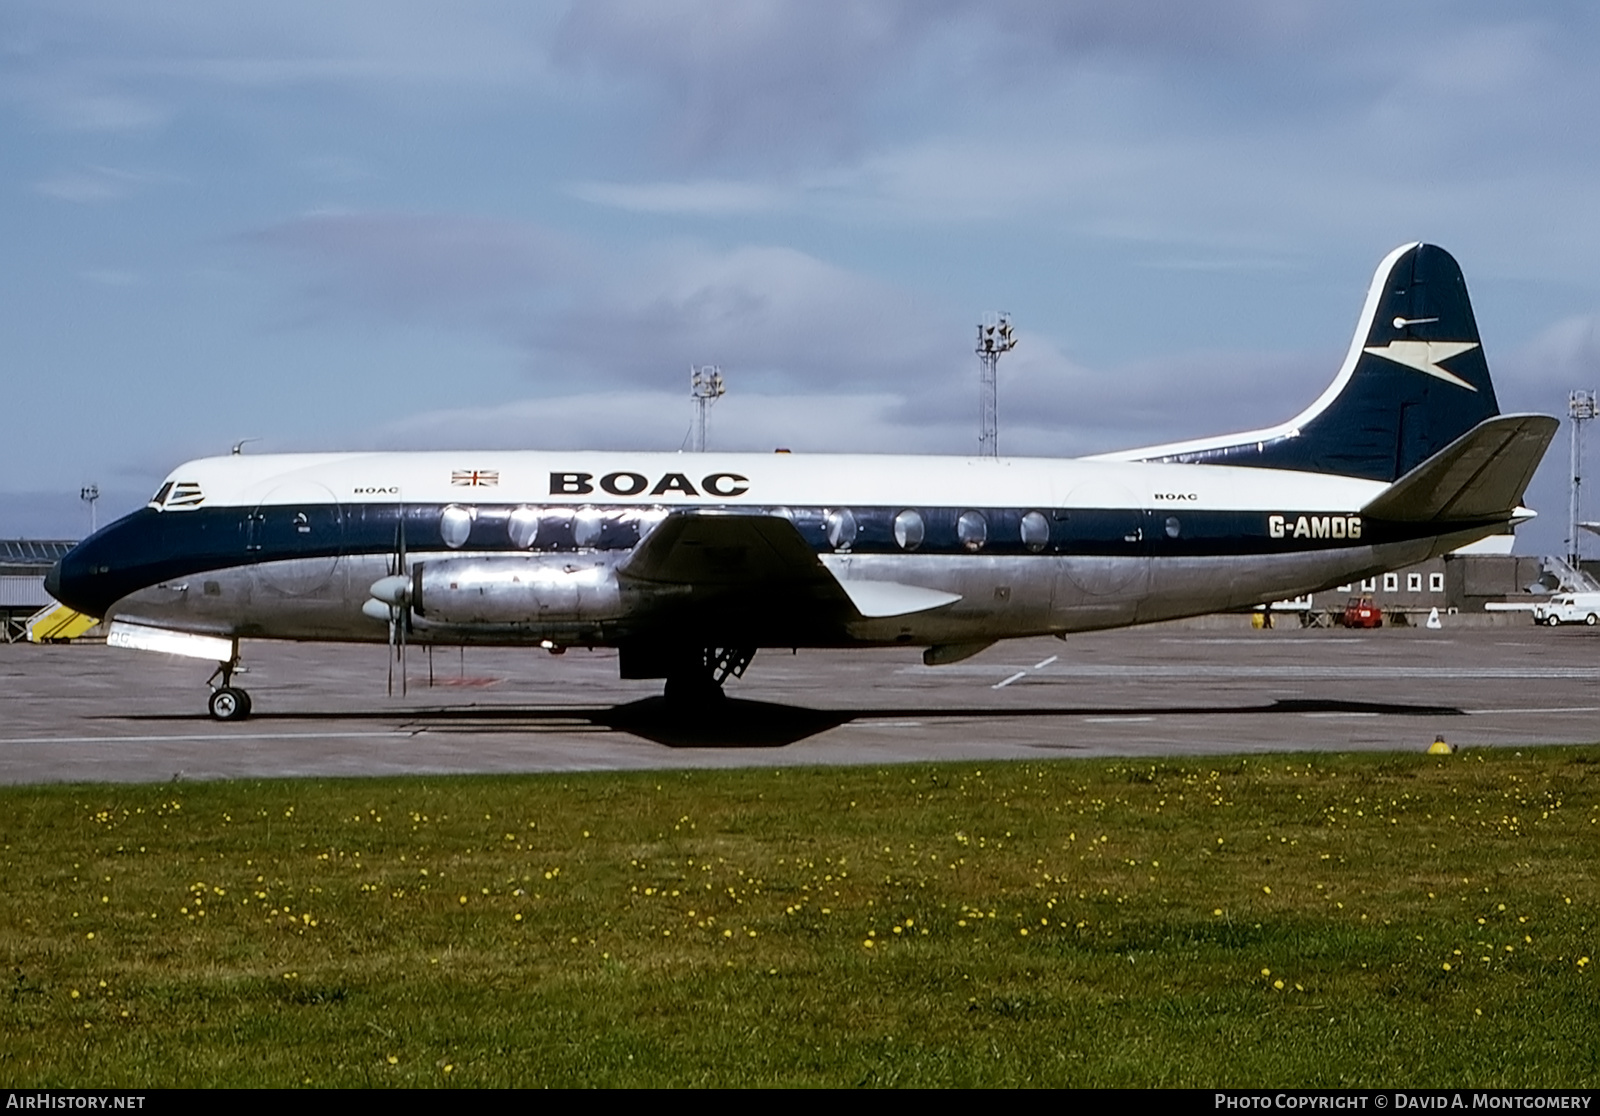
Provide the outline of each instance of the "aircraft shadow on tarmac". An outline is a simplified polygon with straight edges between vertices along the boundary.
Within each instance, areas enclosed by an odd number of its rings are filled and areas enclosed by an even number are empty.
[[[616,731],[672,748],[781,748],[854,721],[913,721],[927,723],[956,720],[1007,722],[1016,720],[1176,716],[1347,715],[1418,717],[1464,716],[1463,710],[1453,706],[1291,698],[1247,706],[1180,706],[976,708],[874,708],[820,709],[731,698],[709,708],[683,711],[656,697],[608,707],[565,707],[471,706],[379,711],[344,711],[325,713],[257,713],[251,722],[279,724],[297,721],[391,721],[400,716],[405,727],[421,732],[495,734]],[[124,721],[194,719],[145,714],[110,718]]]

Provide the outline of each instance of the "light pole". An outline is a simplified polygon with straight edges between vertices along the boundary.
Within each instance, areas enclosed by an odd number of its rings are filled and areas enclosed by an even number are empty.
[[[80,489],[80,499],[88,503],[91,517],[91,528],[90,535],[94,534],[97,528],[96,503],[101,495],[97,485],[92,483]]]
[[[719,366],[707,365],[697,368],[691,365],[691,396],[696,406],[696,420],[692,447],[693,452],[705,452],[707,444],[707,419],[710,406],[725,393],[725,385]]]
[[[1569,414],[1571,421],[1571,486],[1567,561],[1575,570],[1580,568],[1578,525],[1580,517],[1582,447],[1583,425],[1597,416],[1597,397],[1593,390],[1576,390],[1569,394]]]
[[[979,456],[998,457],[997,412],[997,368],[999,357],[1014,348],[1017,342],[1007,313],[1003,313],[987,315],[978,328],[978,345],[976,351],[981,361],[980,388],[980,423]]]

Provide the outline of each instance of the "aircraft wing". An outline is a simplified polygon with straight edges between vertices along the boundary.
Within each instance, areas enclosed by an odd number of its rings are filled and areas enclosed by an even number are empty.
[[[673,512],[643,539],[616,571],[621,580],[666,587],[676,586],[703,593],[762,594],[782,597],[791,602],[807,600],[821,604],[847,605],[863,617],[897,616],[926,610],[959,601],[960,595],[888,581],[836,578],[788,519],[771,515]]]
[[[1530,481],[1560,423],[1549,415],[1500,415],[1483,421],[1391,484],[1362,509],[1362,515],[1375,519],[1414,522],[1477,521],[1510,517],[1521,502]]]

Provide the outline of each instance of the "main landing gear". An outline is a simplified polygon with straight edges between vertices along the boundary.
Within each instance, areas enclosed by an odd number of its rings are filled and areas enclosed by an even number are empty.
[[[681,710],[714,708],[725,700],[723,684],[729,676],[741,678],[756,653],[754,648],[704,648],[676,660],[667,672],[663,697],[669,706]]]
[[[221,679],[221,686],[213,685],[208,704],[208,713],[214,719],[220,721],[236,721],[246,719],[253,709],[250,696],[244,689],[231,685],[234,672],[244,673],[244,669],[240,664],[237,640],[234,640],[231,660],[221,662],[208,680],[210,685]]]

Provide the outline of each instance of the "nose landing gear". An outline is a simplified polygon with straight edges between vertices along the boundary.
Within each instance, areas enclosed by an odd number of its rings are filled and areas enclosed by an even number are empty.
[[[209,715],[217,721],[236,721],[246,719],[252,711],[252,703],[249,695],[244,689],[231,685],[234,672],[245,672],[239,661],[238,641],[234,640],[231,659],[221,662],[208,680],[208,684],[215,683],[220,676],[221,686],[213,686],[207,706]]]

